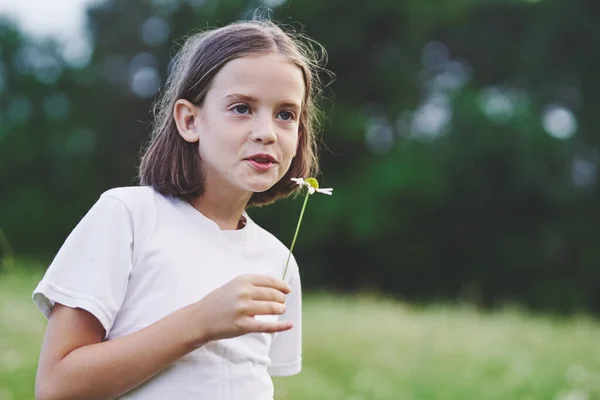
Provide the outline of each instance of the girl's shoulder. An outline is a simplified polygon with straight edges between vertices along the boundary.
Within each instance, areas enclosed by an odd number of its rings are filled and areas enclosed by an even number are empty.
[[[123,204],[130,216],[133,223],[134,227],[143,225],[146,229],[155,224],[151,221],[156,219],[157,211],[157,197],[160,196],[152,187],[146,186],[133,186],[131,187],[119,187],[108,190],[101,194],[100,201],[104,199],[113,199]]]
[[[160,195],[151,186],[133,186],[131,187],[118,187],[106,191],[100,196],[100,200],[105,199],[112,199],[118,201],[124,205],[129,214],[133,238],[133,259],[135,263],[149,238],[155,230],[157,222],[157,199]]]
[[[154,202],[156,193],[152,187],[146,186],[132,186],[130,187],[119,187],[110,189],[101,194],[101,197],[111,197],[120,201],[125,204],[128,208],[133,207],[147,206]]]
[[[256,222],[252,221],[255,228],[257,238],[257,242],[260,243],[263,248],[267,248],[271,251],[277,254],[281,254],[287,256],[289,249],[281,240],[272,233],[259,225]]]

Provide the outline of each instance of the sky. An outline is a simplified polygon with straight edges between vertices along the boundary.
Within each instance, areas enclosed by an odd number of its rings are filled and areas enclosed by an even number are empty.
[[[54,38],[61,44],[65,57],[74,63],[83,62],[89,53],[89,47],[87,43],[86,32],[85,10],[89,4],[101,1],[102,0],[0,0],[0,17],[13,19],[22,31],[33,38],[42,39],[50,37]]]
[[[9,17],[17,21],[22,30],[35,37],[43,37],[52,36],[61,38],[66,37],[73,37],[85,31],[85,10],[88,4],[96,0],[0,0],[0,15]]]

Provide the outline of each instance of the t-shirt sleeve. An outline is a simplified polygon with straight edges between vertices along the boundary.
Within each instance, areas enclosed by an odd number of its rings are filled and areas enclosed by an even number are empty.
[[[107,337],[124,299],[130,274],[132,270],[132,253],[133,231],[130,214],[125,204],[117,198],[104,194],[100,198],[78,224],[65,241],[33,293],[33,301],[42,313],[48,318],[55,303],[59,303],[69,307],[84,309],[96,317],[104,328]]]
[[[286,307],[285,313],[281,315],[280,320],[288,320],[293,322],[293,327],[289,330],[277,333],[272,342],[269,354],[271,361],[268,371],[271,376],[289,376],[298,374],[301,370],[302,366],[302,303],[301,282],[297,263],[292,255],[289,267],[289,280],[288,282],[291,287],[291,292],[287,295],[285,303]]]

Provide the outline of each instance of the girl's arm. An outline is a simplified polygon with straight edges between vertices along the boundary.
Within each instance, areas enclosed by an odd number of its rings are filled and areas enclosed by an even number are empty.
[[[285,294],[289,293],[289,286],[283,281],[267,276],[248,275],[239,277],[212,292],[201,300],[177,311],[137,332],[113,340],[101,342],[105,332],[99,321],[86,311],[56,304],[51,314],[42,347],[36,380],[36,398],[40,400],[113,399],[138,386],[186,354],[213,340],[233,337],[252,332],[276,332],[288,330],[292,327],[291,323],[283,321],[271,322],[255,319],[253,315],[282,314],[284,309]]]

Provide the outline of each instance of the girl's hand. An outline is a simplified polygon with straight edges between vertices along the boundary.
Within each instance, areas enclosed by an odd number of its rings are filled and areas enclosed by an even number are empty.
[[[253,318],[258,315],[279,315],[285,312],[285,295],[291,291],[289,285],[280,279],[263,275],[241,275],[219,288],[210,293],[196,303],[192,304],[190,310],[193,317],[189,320],[193,324],[190,328],[197,333],[197,343],[201,345],[210,341],[234,337],[253,332],[260,332],[273,333],[287,330],[292,328],[292,323],[288,321],[269,321]]]

